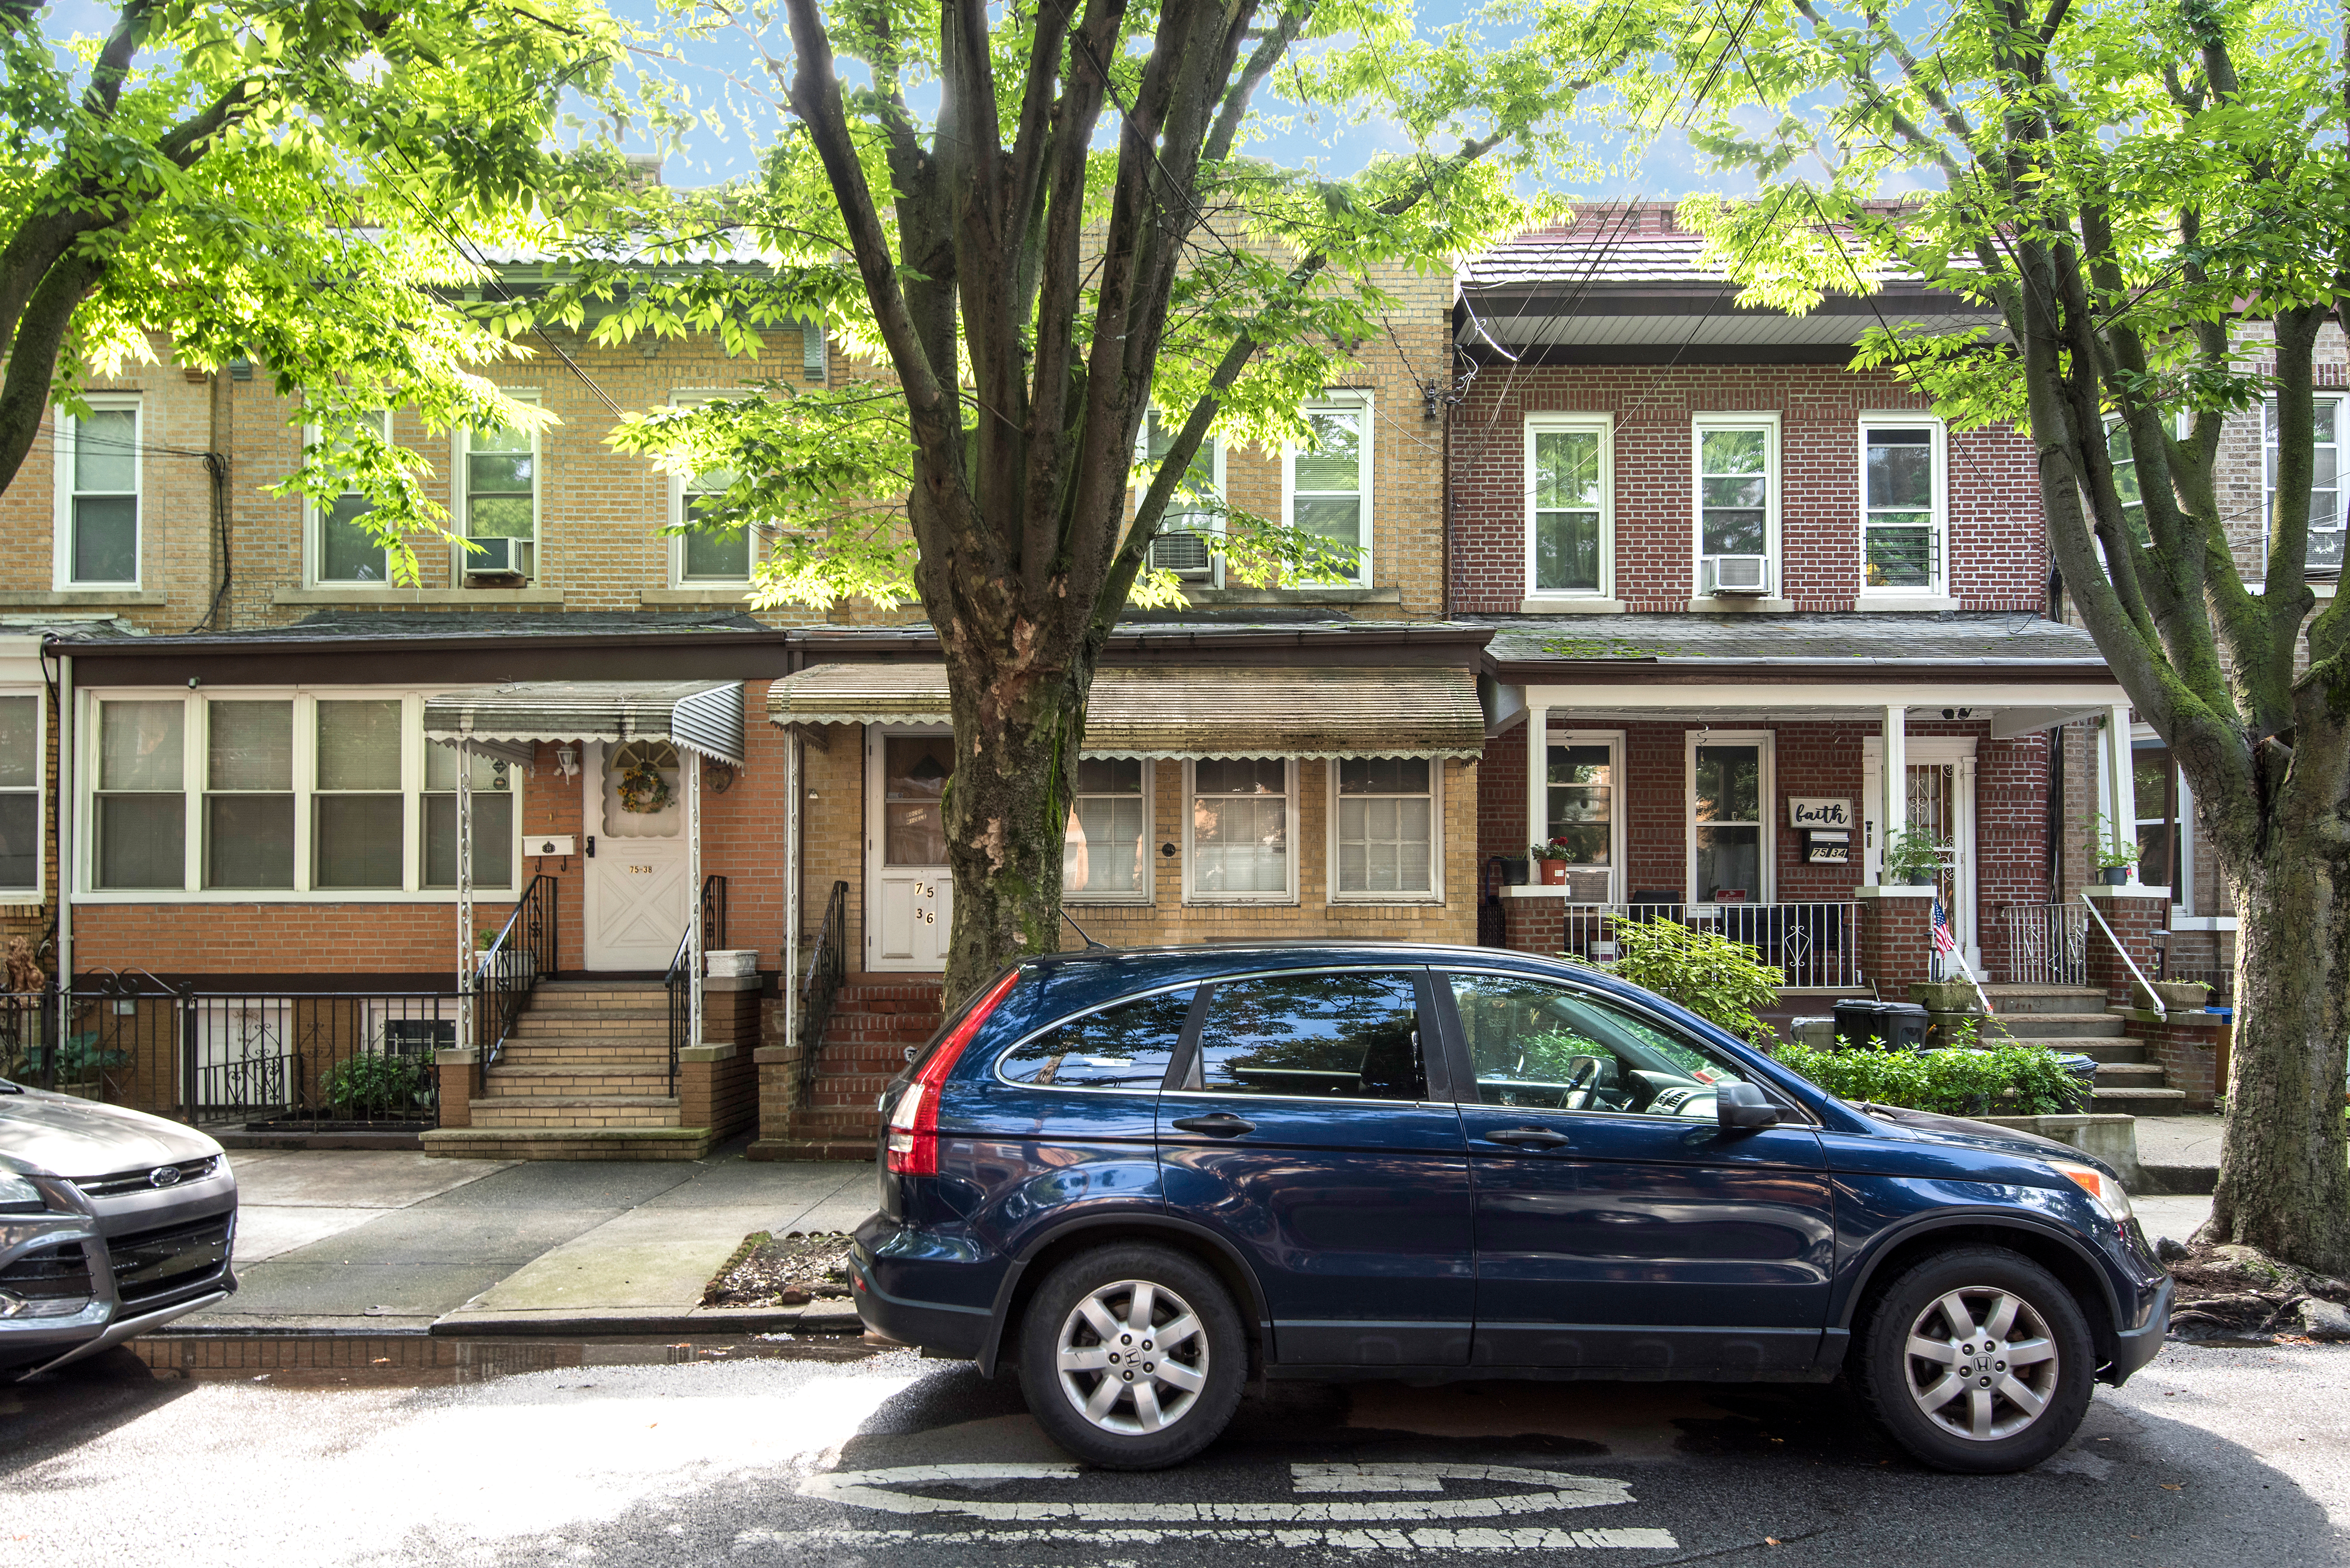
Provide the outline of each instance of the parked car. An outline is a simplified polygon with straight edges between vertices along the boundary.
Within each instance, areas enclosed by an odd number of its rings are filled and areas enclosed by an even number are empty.
[[[972,1358],[988,1376],[1014,1366],[1031,1410],[1058,1444],[1093,1464],[1144,1469],[1180,1462],[1218,1436],[1250,1378],[1851,1380],[1868,1413],[1895,1443],[1930,1466],[1983,1473],[2024,1469],[2059,1449],[2080,1422],[2096,1380],[2118,1385],[2154,1356],[2167,1327],[2171,1290],[2111,1168],[2054,1142],[1949,1117],[1855,1108],[1671,1002],[1593,970],[1494,950],[1368,944],[1070,952],[1020,963],[972,997],[886,1092],[879,1210],[856,1231],[850,1260],[855,1298],[869,1328],[936,1355]]]
[[[231,1262],[237,1202],[235,1179],[219,1143],[201,1132],[159,1116],[0,1081],[0,1371],[27,1375],[88,1356],[226,1298],[236,1288]]]

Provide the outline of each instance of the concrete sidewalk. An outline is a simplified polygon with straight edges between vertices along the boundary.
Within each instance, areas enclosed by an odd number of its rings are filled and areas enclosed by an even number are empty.
[[[241,1193],[235,1258],[241,1290],[218,1308],[181,1320],[180,1329],[461,1333],[711,1333],[857,1325],[845,1303],[819,1301],[805,1308],[702,1308],[702,1288],[750,1233],[850,1231],[875,1208],[870,1163],[749,1163],[735,1145],[695,1162],[506,1162],[437,1159],[409,1151],[232,1151]]]

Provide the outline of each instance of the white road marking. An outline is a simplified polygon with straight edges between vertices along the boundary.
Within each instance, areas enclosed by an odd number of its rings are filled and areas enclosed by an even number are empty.
[[[1589,1548],[1675,1549],[1672,1532],[1656,1528],[1571,1529],[1506,1523],[1514,1517],[1635,1501],[1623,1480],[1511,1466],[1429,1463],[1300,1463],[1291,1466],[1293,1490],[1299,1494],[1384,1494],[1378,1501],[1261,1502],[1112,1501],[1087,1499],[1016,1501],[925,1495],[907,1489],[991,1488],[1011,1480],[1071,1481],[1086,1473],[1075,1463],[972,1463],[910,1466],[818,1474],[798,1488],[808,1498],[903,1516],[962,1516],[980,1525],[974,1538],[992,1546],[1020,1543],[1154,1544],[1201,1542],[1366,1551],[1515,1551]],[[807,1531],[742,1531],[734,1540],[737,1552],[783,1544],[857,1547],[949,1541],[953,1532],[827,1528]],[[1483,1497],[1446,1495],[1448,1480],[1527,1489]]]

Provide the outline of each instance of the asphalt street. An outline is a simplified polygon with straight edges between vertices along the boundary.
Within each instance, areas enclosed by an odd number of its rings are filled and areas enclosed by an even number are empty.
[[[340,1372],[157,1371],[127,1350],[0,1393],[0,1563],[64,1568],[428,1564],[1001,1565],[1498,1563],[1509,1554],[1644,1566],[1697,1561],[2057,1568],[2298,1568],[2350,1562],[2350,1345],[2173,1346],[2124,1391],[2101,1390],[2074,1445],[2023,1477],[1954,1478],[1919,1470],[1866,1437],[1838,1389],[1638,1385],[1277,1386],[1247,1402],[1229,1436],[1188,1467],[1150,1476],[1090,1472],[1072,1465],[1040,1435],[1012,1385],[982,1381],[968,1366],[805,1341],[694,1349],[650,1343],[437,1349],[429,1376],[387,1355]],[[501,1376],[502,1367],[578,1362]]]

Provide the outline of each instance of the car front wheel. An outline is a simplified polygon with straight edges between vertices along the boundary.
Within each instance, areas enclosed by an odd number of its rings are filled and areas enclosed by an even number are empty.
[[[2091,1332],[2078,1304],[2062,1283],[2032,1260],[2002,1249],[1976,1246],[1937,1254],[1908,1268],[1875,1296],[1852,1355],[1854,1382],[1873,1419],[1896,1444],[1922,1462],[1938,1469],[1970,1473],[2000,1473],[2025,1469],[2059,1450],[2079,1427],[2091,1396],[2096,1362]]]
[[[1055,1443],[1087,1462],[1109,1468],[1146,1470],[1180,1463],[1211,1443],[1231,1420],[1246,1376],[1246,1345],[1230,1295],[1212,1273],[1180,1251],[1149,1245],[1120,1245],[1084,1253],[1056,1267],[1029,1303],[1021,1330],[1021,1383],[1030,1409]]]

